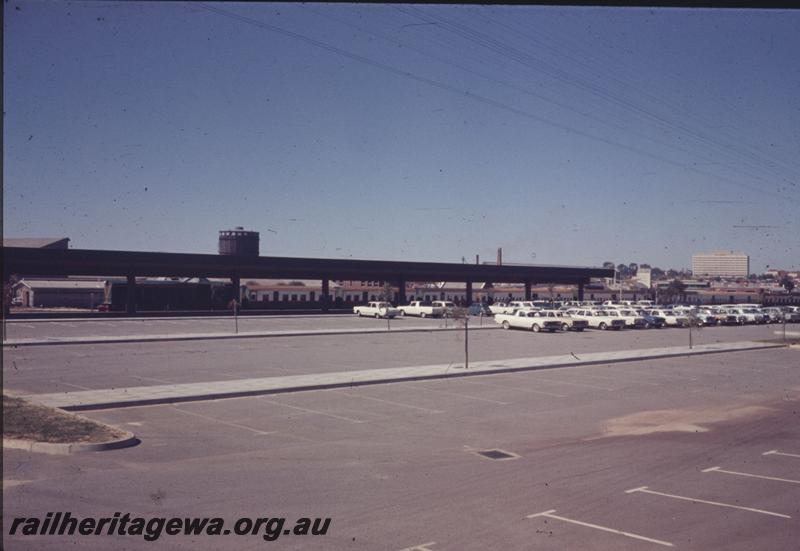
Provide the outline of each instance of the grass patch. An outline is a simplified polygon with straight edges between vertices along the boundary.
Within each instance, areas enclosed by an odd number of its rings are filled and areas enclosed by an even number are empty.
[[[3,437],[53,443],[99,443],[122,438],[127,434],[119,429],[50,407],[34,404],[20,398],[8,396],[3,394]]]

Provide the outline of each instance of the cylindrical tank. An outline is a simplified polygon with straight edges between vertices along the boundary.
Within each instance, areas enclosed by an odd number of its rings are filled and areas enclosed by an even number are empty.
[[[223,230],[219,231],[219,242],[218,251],[220,255],[259,256],[259,232],[245,230],[243,227],[237,227],[232,230]]]

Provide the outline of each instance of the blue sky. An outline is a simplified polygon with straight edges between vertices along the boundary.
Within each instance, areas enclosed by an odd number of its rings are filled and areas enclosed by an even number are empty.
[[[240,225],[261,232],[262,255],[445,261],[493,260],[499,246],[508,262],[599,266],[604,260],[647,263],[663,267],[690,267],[692,253],[722,249],[747,251],[755,271],[768,266],[800,269],[800,63],[800,13],[779,11],[575,8],[517,6],[135,3],[137,2],[5,2],[4,232],[6,236],[69,236],[75,248],[216,253],[217,231]]]

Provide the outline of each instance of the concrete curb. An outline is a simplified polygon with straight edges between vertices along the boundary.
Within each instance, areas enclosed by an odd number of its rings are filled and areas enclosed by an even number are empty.
[[[52,337],[47,340],[39,339],[10,339],[3,342],[3,347],[70,345],[107,344],[181,341],[208,340],[220,340],[250,338],[264,338],[310,336],[377,334],[450,331],[463,330],[462,328],[445,327],[419,327],[415,328],[398,328],[390,330],[382,329],[326,330],[313,330],[254,332],[241,332],[237,334],[207,333],[167,335],[92,337]],[[498,330],[501,326],[480,326],[470,328],[470,331],[477,330]]]
[[[103,399],[80,403],[81,396],[88,401],[88,395],[97,391],[42,395],[30,395],[23,397],[32,401],[42,400],[48,405],[70,411],[84,411],[232,398],[373,385],[463,377],[482,376],[496,374],[639,361],[677,357],[776,348],[783,348],[784,344],[745,342],[734,348],[716,348],[710,347],[692,350],[682,347],[674,347],[649,354],[583,359],[567,359],[563,356],[548,363],[536,365],[499,365],[501,360],[494,362],[476,362],[476,368],[465,371],[463,367],[437,366],[422,366],[407,368],[393,368],[285,377],[284,386],[275,386],[282,377],[267,378],[241,381],[247,388],[198,391],[194,394],[179,391],[180,385],[172,385],[172,390],[167,390],[163,387],[152,387],[152,397],[144,396],[151,387],[132,388],[130,393],[138,396]],[[224,381],[225,386],[232,386],[237,381]],[[538,358],[520,360],[535,362]],[[520,362],[516,359],[506,361],[510,363]],[[208,385],[210,383],[200,383],[196,386]]]
[[[121,449],[137,445],[141,442],[133,433],[126,431],[126,436],[119,439],[98,443],[82,443],[78,442],[70,443],[55,443],[34,441],[30,440],[7,438],[3,438],[3,449],[16,449],[36,453],[42,453],[54,455],[67,455],[76,453],[80,453]]]

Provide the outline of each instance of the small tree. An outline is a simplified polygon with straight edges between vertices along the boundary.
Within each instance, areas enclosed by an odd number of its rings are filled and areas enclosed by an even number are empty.
[[[693,347],[693,329],[700,330],[703,326],[703,322],[701,318],[696,311],[692,310],[687,312],[686,316],[688,320],[686,324],[689,330],[689,348],[692,349]]]
[[[680,297],[684,295],[687,287],[684,283],[677,279],[674,279],[666,288],[664,291],[664,295],[668,298],[670,302],[674,301],[675,297]]]
[[[386,282],[382,288],[379,297],[380,300],[388,302],[392,302],[394,294],[394,290],[390,283]]]
[[[15,292],[14,287],[18,280],[17,275],[11,275],[3,284],[3,301],[2,324],[2,339],[5,341],[7,329],[7,317],[9,316],[12,303],[15,296]]]
[[[792,278],[786,275],[780,280],[780,284],[789,294],[795,289],[796,285]]]

